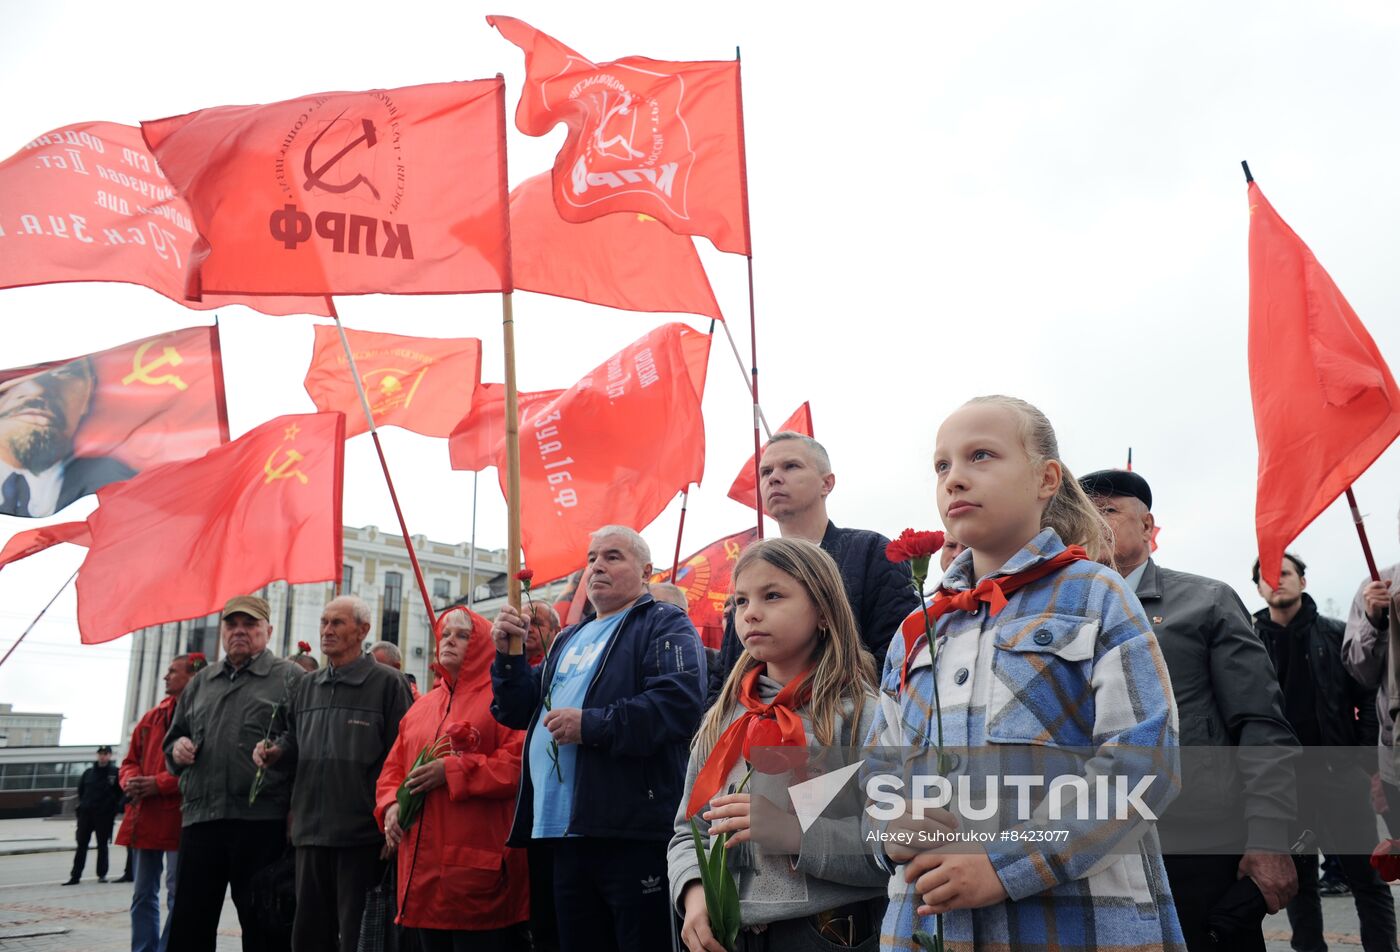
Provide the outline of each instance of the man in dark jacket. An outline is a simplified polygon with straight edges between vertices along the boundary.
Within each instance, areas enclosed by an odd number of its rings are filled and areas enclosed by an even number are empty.
[[[1267,653],[1239,596],[1224,582],[1159,567],[1150,557],[1153,530],[1152,495],[1148,482],[1134,471],[1106,470],[1085,475],[1080,482],[1115,532],[1114,567],[1134,590],[1152,624],[1168,668],[1178,712],[1180,745],[1183,749],[1182,791],[1158,822],[1170,887],[1189,950],[1215,948],[1205,934],[1207,916],[1242,876],[1254,879],[1271,913],[1285,907],[1297,889],[1297,873],[1287,852],[1295,809],[1293,760],[1298,744],[1283,714],[1281,693]],[[1264,951],[1262,922],[1232,937],[1231,949]],[[1211,748],[1244,748],[1217,755]]]
[[[224,605],[219,626],[224,658],[197,673],[181,694],[163,744],[168,769],[179,778],[182,826],[177,863],[177,902],[170,918],[168,949],[184,952],[213,952],[226,891],[237,908],[244,952],[275,952],[289,948],[289,936],[259,919],[255,909],[253,885],[254,875],[277,860],[285,852],[290,783],[274,770],[259,779],[248,753],[261,738],[281,731],[292,690],[304,671],[266,648],[272,632],[268,601],[258,596],[236,596]]]
[[[765,513],[777,521],[782,538],[800,538],[817,544],[836,561],[863,643],[875,658],[876,670],[880,670],[890,640],[905,616],[921,607],[908,563],[891,563],[884,552],[890,540],[875,531],[839,528],[828,518],[826,500],[836,481],[826,449],[812,438],[789,430],[773,434],[762,454],[759,470],[759,489]],[[726,624],[718,666],[710,672],[707,702],[713,702],[743,649],[731,622]]]
[[[77,847],[70,877],[64,885],[77,885],[84,868],[90,837],[97,837],[97,877],[99,882],[106,882],[109,862],[108,847],[121,793],[118,783],[118,768],[111,762],[112,748],[104,745],[97,749],[97,762],[83,773],[78,786],[77,829]]]
[[[671,945],[665,852],[683,787],[690,740],[700,723],[705,693],[705,665],[701,642],[684,610],[654,600],[645,588],[653,566],[647,545],[630,527],[605,526],[592,535],[584,581],[596,614],[560,632],[540,666],[530,667],[523,651],[528,626],[525,614],[509,606],[502,609],[491,629],[498,653],[492,668],[493,716],[507,727],[528,730],[510,846],[549,843],[554,859],[553,897],[560,927],[559,948],[565,952],[668,949]]]
[[[1254,614],[1255,626],[1271,656],[1282,689],[1285,715],[1305,748],[1331,748],[1339,756],[1348,748],[1364,749],[1368,756],[1378,734],[1375,706],[1369,692],[1346,671],[1341,654],[1345,623],[1320,615],[1312,598],[1306,594],[1305,564],[1296,554],[1285,554],[1276,588],[1263,582],[1257,558],[1251,576],[1268,607]],[[1369,802],[1369,776],[1357,759],[1330,756],[1312,759],[1311,768],[1300,775],[1297,831],[1308,828],[1342,838],[1346,842],[1368,842],[1375,838],[1375,817]],[[1363,948],[1369,952],[1393,952],[1396,948],[1396,921],[1393,897],[1369,863],[1369,856],[1340,851],[1339,859],[1343,877],[1351,890],[1360,923]],[[1299,893],[1287,906],[1295,950],[1325,949],[1316,851],[1299,858]]]
[[[260,741],[253,751],[254,764],[295,771],[291,810],[291,838],[296,850],[296,910],[293,931],[293,949],[356,951],[366,892],[378,884],[384,873],[383,836],[374,817],[376,783],[386,757],[397,736],[399,723],[411,702],[408,687],[401,674],[362,651],[371,626],[370,606],[355,596],[341,596],[326,604],[320,620],[320,646],[328,666],[302,679],[292,697],[285,733],[270,743]]]

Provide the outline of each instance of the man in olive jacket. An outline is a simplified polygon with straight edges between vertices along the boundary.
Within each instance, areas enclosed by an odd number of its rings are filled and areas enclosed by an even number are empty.
[[[1240,877],[1253,878],[1271,913],[1283,908],[1297,891],[1297,874],[1288,852],[1290,828],[1296,814],[1292,760],[1299,744],[1283,713],[1282,693],[1270,659],[1238,594],[1222,581],[1161,568],[1150,557],[1153,530],[1152,495],[1147,481],[1132,471],[1105,470],[1082,477],[1081,484],[1115,532],[1114,567],[1132,587],[1150,620],[1167,666],[1179,715],[1179,739],[1183,754],[1182,790],[1158,822],[1170,888],[1189,950],[1212,948],[1205,934],[1205,919]],[[1262,923],[1232,937],[1231,949],[1264,951]]]
[[[260,742],[253,751],[253,762],[275,768],[270,773],[295,770],[291,812],[291,837],[296,850],[296,909],[292,939],[295,950],[357,949],[366,893],[382,879],[384,838],[374,817],[375,787],[385,759],[396,738],[400,721],[412,702],[406,682],[397,670],[380,664],[362,648],[371,626],[369,605],[355,596],[342,596],[327,603],[320,620],[320,645],[328,665],[300,681],[293,697],[285,732],[270,742]]]
[[[272,632],[268,602],[258,596],[237,596],[224,605],[220,625],[224,658],[195,675],[179,699],[163,745],[168,767],[180,780],[182,824],[176,893],[179,897],[170,919],[168,948],[185,952],[213,952],[226,889],[230,891],[239,915],[244,952],[274,952],[288,948],[286,937],[265,932],[253,911],[251,884],[254,874],[277,859],[285,849],[290,782],[270,771],[263,778],[255,798],[251,796],[258,772],[248,757],[257,741],[282,729],[290,695],[304,670],[266,650]]]

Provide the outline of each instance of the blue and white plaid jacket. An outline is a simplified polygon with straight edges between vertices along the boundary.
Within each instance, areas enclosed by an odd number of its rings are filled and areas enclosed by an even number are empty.
[[[938,620],[936,665],[945,747],[1045,751],[1066,747],[1089,752],[1085,775],[1127,776],[1130,783],[1146,771],[1144,751],[1156,751],[1155,767],[1169,775],[1142,798],[1158,815],[1178,790],[1177,717],[1165,661],[1143,610],[1124,580],[1108,567],[1081,560],[1013,593],[995,618],[983,604],[977,613],[953,612]],[[1154,824],[1131,820],[1058,820],[1052,826],[1071,829],[1067,841],[1006,850],[993,844],[987,852],[1010,898],[991,907],[946,913],[943,924],[949,948],[985,952],[1184,950],[1185,945],[1170,894]],[[904,696],[899,695],[905,637],[894,635],[882,675],[881,709],[872,728],[871,744],[931,749],[937,738],[933,696],[935,667],[925,646],[914,659]],[[893,875],[881,942],[883,952],[918,950],[913,931],[934,932],[934,918],[915,914],[921,900],[904,881],[902,867]],[[1033,568],[1066,548],[1053,529],[1044,529],[992,577]],[[954,591],[972,588],[972,552],[965,552],[951,565],[943,584]],[[1008,786],[1000,793],[1005,803],[1016,797]]]

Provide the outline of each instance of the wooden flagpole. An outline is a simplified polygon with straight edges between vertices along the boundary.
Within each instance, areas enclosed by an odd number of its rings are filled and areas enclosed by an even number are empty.
[[[518,611],[521,604],[521,582],[518,576],[521,569],[521,482],[518,391],[516,373],[513,303],[513,270],[510,235],[508,171],[506,144],[506,121],[505,88],[503,76],[498,73],[499,181],[501,210],[505,240],[506,286],[502,294],[502,323],[505,384],[506,388],[505,427],[507,462],[508,540],[507,591],[509,604]],[[509,639],[508,654],[524,655],[523,639],[513,636]]]
[[[670,583],[675,583],[679,565],[683,533],[688,505],[688,487],[682,493],[682,504],[673,561],[673,565],[670,576]]]
[[[1380,581],[1380,575],[1366,533],[1363,520],[1352,487],[1348,486],[1345,493],[1372,581]]]
[[[337,312],[334,319],[376,451],[401,531],[405,546],[425,608],[430,630],[435,632],[437,619],[426,586],[420,565],[395,490],[369,402],[344,329]]]
[[[25,638],[36,626],[59,596],[74,580],[78,573],[76,569],[55,593],[21,634],[15,642],[0,659],[0,666],[2,666],[14,652]]]

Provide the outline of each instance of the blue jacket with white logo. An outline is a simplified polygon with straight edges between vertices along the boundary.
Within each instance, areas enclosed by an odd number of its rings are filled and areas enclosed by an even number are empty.
[[[680,799],[691,741],[703,714],[706,691],[705,655],[698,635],[684,610],[644,594],[629,610],[609,642],[585,695],[569,835],[668,841]],[[498,722],[510,728],[527,730],[526,751],[542,714],[543,685],[553,682],[555,669],[573,635],[592,617],[559,633],[542,663],[532,668],[522,655],[497,654],[491,670],[493,694],[492,712]],[[508,846],[526,846],[532,837],[534,796],[528,756],[522,758],[522,774]]]

